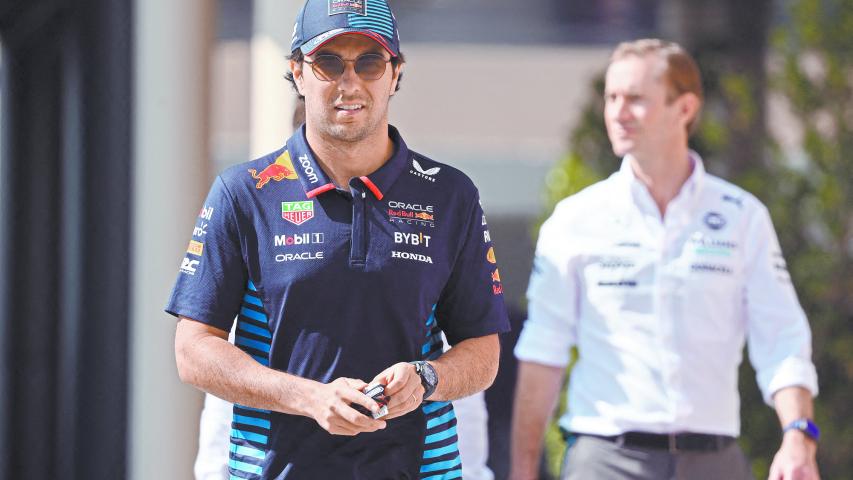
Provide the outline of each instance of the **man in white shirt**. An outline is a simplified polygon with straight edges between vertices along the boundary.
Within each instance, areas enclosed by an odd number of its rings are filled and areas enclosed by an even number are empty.
[[[736,186],[706,173],[700,156],[688,149],[688,138],[702,105],[701,77],[694,61],[679,45],[658,40],[641,40],[617,46],[606,74],[604,122],[615,154],[624,157],[620,171],[560,203],[541,230],[528,293],[530,315],[514,353],[520,361],[513,425],[512,479],[521,480],[536,478],[544,431],[556,402],[573,345],[580,352],[568,386],[568,412],[559,420],[570,444],[563,465],[562,479],[752,479],[748,463],[735,442],[740,430],[737,373],[745,340],[766,403],[775,407],[784,431],[782,444],[771,466],[770,479],[818,479],[815,459],[817,428],[812,421],[812,398],[817,392],[817,376],[812,362],[810,330],[789,278],[768,211],[756,198]]]

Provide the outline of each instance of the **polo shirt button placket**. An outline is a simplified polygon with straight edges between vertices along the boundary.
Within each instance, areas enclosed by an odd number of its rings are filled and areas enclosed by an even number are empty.
[[[366,192],[360,191],[355,187],[351,187],[352,194],[353,210],[351,228],[351,245],[349,262],[351,267],[364,267],[366,263],[367,227],[366,202]]]

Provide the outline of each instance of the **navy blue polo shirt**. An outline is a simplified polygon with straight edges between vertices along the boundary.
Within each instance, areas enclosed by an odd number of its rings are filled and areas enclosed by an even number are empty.
[[[388,129],[396,150],[391,159],[371,175],[351,179],[347,189],[338,189],[320,167],[306,141],[303,127],[278,151],[257,160],[228,169],[216,178],[198,219],[166,310],[228,331],[236,318],[236,345],[263,365],[324,383],[344,376],[368,381],[393,363],[437,358],[442,352],[442,330],[452,345],[466,339],[504,332],[509,328],[494,251],[476,188],[463,172],[410,151],[394,127]],[[231,434],[230,478],[299,479],[442,479],[462,477],[453,409],[449,402],[425,402],[422,408],[388,422],[385,430],[350,437],[331,435],[310,418],[235,405]]]

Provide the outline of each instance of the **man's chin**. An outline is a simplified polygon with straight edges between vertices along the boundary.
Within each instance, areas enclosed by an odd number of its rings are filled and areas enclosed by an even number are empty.
[[[621,144],[613,144],[612,149],[614,153],[617,157],[623,157],[629,154],[633,151],[634,144],[619,143]]]

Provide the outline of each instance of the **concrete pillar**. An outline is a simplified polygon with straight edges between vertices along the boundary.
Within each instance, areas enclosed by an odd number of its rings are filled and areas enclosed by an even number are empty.
[[[201,393],[179,382],[173,353],[175,322],[163,309],[191,235],[193,226],[209,186],[208,121],[210,52],[214,36],[216,3],[212,0],[137,0],[135,4],[135,60],[133,209],[131,370],[130,391],[129,478],[135,480],[160,479],[190,479],[197,446],[199,414],[202,400]]]
[[[256,158],[282,146],[292,132],[291,121],[296,100],[295,93],[284,76],[289,69],[286,57],[290,52],[290,44],[296,15],[303,2],[299,0],[254,0],[254,34],[252,40],[251,134],[250,151],[252,158]]]

